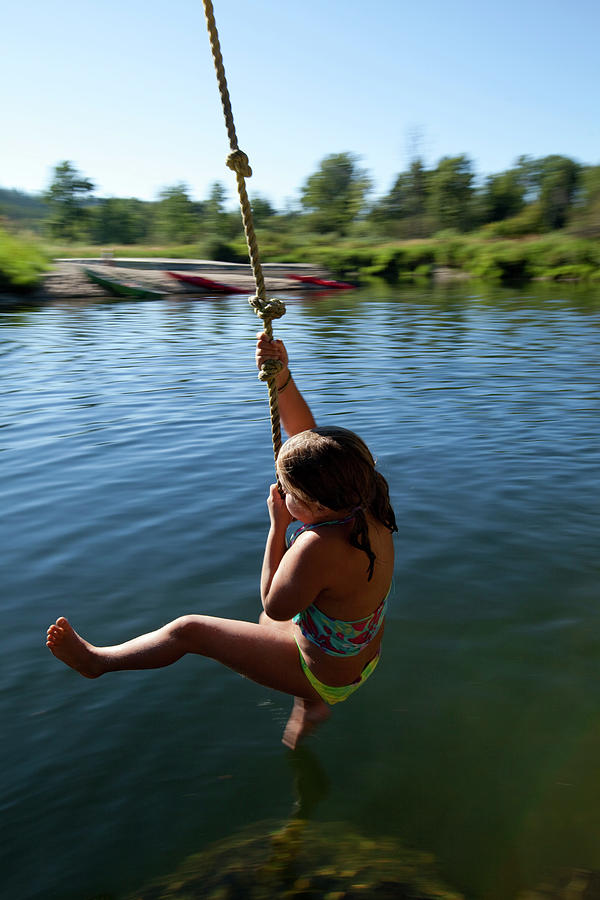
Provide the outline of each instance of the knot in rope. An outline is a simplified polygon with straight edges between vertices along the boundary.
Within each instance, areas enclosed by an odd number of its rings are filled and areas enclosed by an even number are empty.
[[[279,300],[265,301],[266,288],[260,260],[257,238],[254,229],[252,211],[244,179],[251,176],[252,172],[247,155],[239,149],[227,83],[216,25],[212,0],[203,0],[209,38],[225,120],[231,152],[227,159],[227,166],[235,172],[242,216],[250,260],[256,287],[256,296],[249,301],[256,314],[264,320],[264,331],[272,338],[271,320],[282,316],[285,312],[285,305]],[[281,445],[281,431],[275,377],[276,371],[268,368],[266,374],[258,377],[268,382],[269,403],[274,456],[276,461]]]
[[[267,382],[275,378],[278,373],[283,367],[282,361],[275,359],[269,359],[262,364],[257,376],[260,381]]]
[[[252,177],[252,170],[249,164],[249,158],[245,152],[238,148],[229,154],[226,161],[226,165],[237,174],[246,177]]]
[[[266,322],[270,322],[274,319],[280,318],[285,314],[286,310],[285,304],[280,300],[276,298],[264,299],[258,296],[253,296],[247,300],[257,316]]]

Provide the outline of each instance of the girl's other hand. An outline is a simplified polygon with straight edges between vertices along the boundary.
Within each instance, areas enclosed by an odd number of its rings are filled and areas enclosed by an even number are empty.
[[[277,484],[272,484],[267,502],[271,523],[273,527],[285,530],[292,521],[294,521],[287,508],[285,498],[280,495]]]

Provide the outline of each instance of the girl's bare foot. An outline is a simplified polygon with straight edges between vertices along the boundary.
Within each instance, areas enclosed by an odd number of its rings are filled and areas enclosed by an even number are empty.
[[[61,617],[48,629],[46,646],[50,649],[54,656],[87,678],[95,678],[104,673],[104,667],[95,647],[89,644],[76,633],[66,618]]]
[[[301,739],[309,734],[320,724],[328,719],[331,714],[329,707],[322,701],[312,701],[295,697],[292,711],[284,731],[282,742],[291,749],[295,749]]]

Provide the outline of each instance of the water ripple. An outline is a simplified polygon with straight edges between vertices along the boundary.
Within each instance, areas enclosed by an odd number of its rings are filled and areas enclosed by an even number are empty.
[[[161,303],[71,305],[3,314],[0,320],[3,408],[0,424],[2,604],[6,617],[0,709],[8,738],[1,793],[7,835],[3,868],[8,894],[29,899],[57,895],[66,882],[76,897],[105,892],[104,871],[126,883],[132,865],[149,877],[202,833],[205,842],[242,822],[236,789],[261,819],[279,814],[291,794],[287,771],[274,755],[287,702],[264,705],[273,695],[204,659],[185,660],[167,672],[131,674],[90,684],[43,655],[44,627],[61,612],[101,643],[114,643],[190,610],[257,619],[258,583],[267,518],[265,499],[274,472],[265,390],[256,378],[252,354],[257,324],[240,302],[225,298],[217,304]],[[540,288],[540,294],[401,291],[386,299],[372,289],[342,297],[296,298],[277,327],[319,420],[340,422],[364,435],[389,480],[399,523],[397,581],[377,684],[340,713],[319,744],[337,760],[326,814],[362,823],[377,805],[379,827],[433,850],[468,883],[484,885],[498,853],[516,841],[522,810],[499,788],[502,767],[523,790],[559,765],[542,736],[557,733],[575,747],[597,694],[600,446],[600,305],[597,298]],[[559,811],[572,830],[561,846],[568,861],[595,826],[595,808],[580,797],[575,809]],[[534,857],[551,866],[558,808],[550,808],[529,843]],[[597,753],[578,763],[577,779],[592,798]],[[139,802],[143,795],[161,812],[162,827],[154,829]],[[253,763],[270,771],[269,789],[243,773]],[[480,797],[486,796],[486,825],[474,813]],[[454,838],[440,830],[440,802]],[[348,803],[342,783],[361,784]],[[237,773],[231,792],[218,774]]]

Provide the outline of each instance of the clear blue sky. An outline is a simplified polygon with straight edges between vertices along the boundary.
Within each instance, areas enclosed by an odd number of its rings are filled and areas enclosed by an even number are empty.
[[[444,155],[468,154],[480,176],[508,168],[520,153],[536,157],[558,152],[591,165],[600,163],[600,88],[599,65],[600,3],[596,0],[508,0],[501,2],[449,0],[214,0],[239,143],[249,156],[255,173],[247,187],[267,197],[279,208],[298,197],[299,188],[326,154],[354,151],[373,178],[376,195],[386,191],[410,158],[413,135],[420,135],[418,147],[428,166]],[[103,0],[102,4],[69,0],[23,0],[5,5],[2,15],[0,186],[34,192],[46,188],[55,163],[68,158],[96,184],[98,196],[133,196],[153,200],[162,187],[184,181],[195,199],[204,199],[213,181],[222,180],[235,200],[233,175],[224,167],[228,146],[200,0]]]

